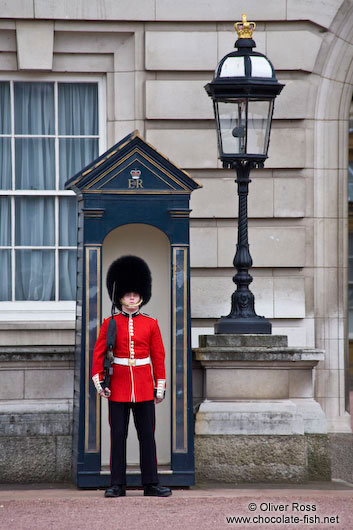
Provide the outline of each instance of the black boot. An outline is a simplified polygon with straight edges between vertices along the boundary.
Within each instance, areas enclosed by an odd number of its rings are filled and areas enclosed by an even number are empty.
[[[144,496],[150,496],[167,497],[173,494],[170,488],[151,484],[152,485],[148,485],[144,486]]]
[[[104,496],[107,497],[117,497],[126,496],[126,487],[122,485],[114,485],[112,486],[106,490]]]

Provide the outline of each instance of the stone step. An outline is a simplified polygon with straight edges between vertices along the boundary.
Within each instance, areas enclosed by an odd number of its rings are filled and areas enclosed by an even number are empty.
[[[288,337],[284,335],[248,334],[219,334],[215,335],[199,335],[199,348],[208,347],[260,347],[264,348],[275,347],[288,347]]]

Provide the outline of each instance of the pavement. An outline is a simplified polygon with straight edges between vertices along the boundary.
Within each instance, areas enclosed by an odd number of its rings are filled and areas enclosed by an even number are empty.
[[[291,485],[287,484],[202,484],[186,489],[173,489],[172,497],[162,498],[143,497],[143,490],[128,490],[125,498],[105,499],[103,490],[81,490],[70,484],[30,484],[26,485],[0,484],[0,530],[223,530],[227,529],[290,530],[328,529],[353,530],[353,485],[342,481],[334,480],[330,482],[318,482]],[[350,410],[353,410],[353,391],[350,395]]]
[[[143,490],[127,490],[127,496],[114,499],[105,499],[103,490],[80,490],[70,484],[0,485],[0,530],[192,530],[220,530],[228,528],[246,529],[250,528],[275,530],[330,529],[353,530],[353,485],[340,481],[292,485],[284,484],[251,484],[247,485],[205,484],[185,489],[173,489],[173,496],[166,498],[143,497]]]

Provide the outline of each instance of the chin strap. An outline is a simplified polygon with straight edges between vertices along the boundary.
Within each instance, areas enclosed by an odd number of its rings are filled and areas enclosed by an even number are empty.
[[[157,387],[155,390],[155,394],[158,399],[164,399],[165,395],[166,381],[165,379],[158,379],[157,382]]]
[[[124,304],[124,306],[130,308],[139,307],[143,304],[143,300],[144,299],[140,298],[139,302],[138,302],[135,304],[129,304],[123,303],[123,299],[120,299],[120,303],[123,307]]]
[[[111,315],[113,318],[115,307],[116,307],[115,304],[115,289],[116,283],[114,282],[113,284],[112,299]]]

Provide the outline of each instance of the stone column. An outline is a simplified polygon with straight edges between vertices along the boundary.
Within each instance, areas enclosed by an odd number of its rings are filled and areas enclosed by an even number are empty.
[[[204,383],[205,401],[201,404],[196,416],[195,456],[196,460],[196,476],[198,481],[245,482],[300,482],[308,480],[330,480],[330,462],[326,418],[318,402],[314,400],[313,388],[314,368],[324,357],[323,351],[315,349],[288,348],[286,336],[264,335],[206,335],[200,336],[198,349],[194,350],[195,356],[204,368]]]

